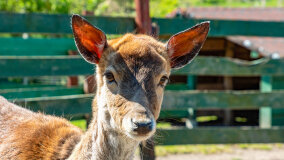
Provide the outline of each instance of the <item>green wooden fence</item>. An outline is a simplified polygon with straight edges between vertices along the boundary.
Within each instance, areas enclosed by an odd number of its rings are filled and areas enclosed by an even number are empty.
[[[182,129],[158,130],[156,138],[157,144],[167,145],[171,144],[224,143],[261,143],[284,142],[284,127],[271,127],[271,115],[278,109],[282,109],[284,102],[284,91],[275,89],[283,89],[284,63],[284,59],[262,59],[251,62],[236,60],[237,59],[214,57],[198,57],[193,63],[180,70],[173,70],[172,75],[184,75],[189,76],[193,75],[232,76],[261,76],[261,91],[189,91],[185,90],[177,91],[166,91],[160,118],[189,118],[188,108],[219,108],[223,109],[227,108],[234,109],[260,109],[261,120],[260,127],[199,127],[192,129]],[[8,38],[0,38],[0,78],[17,77],[61,76],[89,75],[94,73],[95,67],[87,63],[79,56],[67,56],[69,50],[76,50],[73,40],[70,35],[71,31],[70,26],[70,15],[21,14],[5,13],[0,13],[0,33],[38,33],[62,37],[60,38],[31,38],[25,39],[12,37]],[[67,119],[71,116],[89,114],[91,111],[92,94],[83,94],[82,87],[76,87],[68,88],[61,86],[46,86],[42,85],[25,87],[17,84],[15,87],[6,87],[10,84],[0,84],[0,94],[17,103],[30,109],[60,116],[64,115]],[[284,22],[265,22],[243,21],[221,20],[211,20],[211,25],[210,36],[225,36],[232,35],[284,37]],[[123,34],[127,32],[133,32],[135,28],[134,18],[125,17],[86,17],[91,23],[104,30],[106,34]],[[181,31],[194,25],[195,24],[205,20],[197,19],[172,19],[154,18],[151,20],[159,25],[161,35],[170,35]],[[278,116],[283,118],[283,113]],[[187,89],[181,85],[181,89]],[[169,86],[170,89],[176,86]]]

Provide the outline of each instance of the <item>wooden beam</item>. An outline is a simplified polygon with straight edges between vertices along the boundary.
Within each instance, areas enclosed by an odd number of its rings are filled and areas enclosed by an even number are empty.
[[[86,62],[79,56],[39,56],[35,57],[31,56],[23,56],[19,57],[13,56],[0,56],[0,69],[1,67],[0,77],[21,77],[44,76],[63,76],[86,75],[90,75],[94,73],[94,66]],[[172,71],[172,75],[209,75],[216,76],[220,75],[233,76],[249,76],[272,75],[277,76],[284,75],[284,59],[262,60],[251,62],[238,60],[230,58],[212,57],[202,57],[198,57],[190,64],[181,69]],[[253,64],[258,63],[260,64]]]
[[[284,127],[278,128],[279,127],[268,129],[263,129],[251,127],[198,127],[200,128],[188,129],[163,129],[157,130],[156,136],[157,134],[156,140],[158,145],[167,145],[190,144],[225,144],[246,143],[284,143]]]
[[[163,109],[171,110],[172,109],[186,109],[191,107],[194,108],[220,108],[243,109],[249,109],[258,108],[266,105],[277,108],[283,108],[284,101],[283,97],[284,95],[284,91],[274,91],[270,93],[262,93],[258,91],[166,91],[165,96],[163,102]]]
[[[70,34],[72,33],[70,25],[70,21],[71,15],[63,14],[53,14],[55,15],[49,14],[31,13],[27,14],[7,13],[0,13],[0,32],[9,33],[38,33],[61,34]],[[125,17],[107,17],[85,16],[88,21],[92,24],[102,29],[107,34],[121,34],[134,31],[135,27],[134,19]]]
[[[229,20],[197,19],[186,19],[174,18],[170,19],[164,18],[152,18],[152,22],[156,23],[159,26],[161,35],[171,35],[179,32],[193,26],[198,23],[208,20],[211,21],[211,28],[209,36],[226,36],[233,35],[256,36],[284,37],[284,22],[250,21]],[[70,15],[57,15],[33,13],[26,14],[8,13],[0,13],[0,32],[5,33],[39,33],[62,34],[71,34],[70,21]],[[135,29],[135,23],[134,18],[126,17],[113,17],[91,16],[85,16],[90,22],[103,30],[107,34],[121,34],[134,31]]]
[[[58,116],[83,115],[91,113],[91,106],[92,98],[95,96],[91,94],[87,94],[89,95],[75,95],[67,96],[49,97],[33,98],[21,99],[17,99],[16,98],[15,103],[19,105],[27,108],[34,111],[39,111],[44,113]]]
[[[162,107],[163,110],[186,110],[189,108],[218,108],[251,109],[258,108],[262,106],[268,105],[274,108],[283,108],[284,100],[284,91],[274,91],[270,93],[263,93],[255,91],[249,91],[251,92],[244,91],[218,92],[214,91],[210,92],[204,91],[166,91],[165,94]],[[48,114],[62,115],[63,114],[85,114],[91,112],[91,102],[94,95],[92,94],[87,94],[85,95],[76,95],[68,96],[48,97],[34,98],[20,99],[16,99],[16,103],[20,104],[22,106],[27,107],[35,111],[42,111]],[[13,98],[10,100],[14,100]]]
[[[186,66],[178,70],[174,70],[173,69],[172,74],[177,75],[186,75],[190,74],[195,75],[205,75],[210,76],[208,75],[216,76],[220,75],[233,76],[249,76],[272,75],[283,75],[284,73],[284,67],[280,67],[284,65],[284,59],[271,59],[273,60],[266,59],[262,59],[254,61],[245,61],[237,59],[229,58],[214,57],[210,57],[208,56],[204,57],[198,56],[193,62]]]
[[[43,97],[58,96],[71,95],[84,94],[83,87],[74,87],[70,88],[62,87],[40,87],[38,88],[31,88],[13,89],[1,89],[0,91],[0,95],[8,99],[17,99],[28,98]]]
[[[48,56],[36,57],[28,56],[14,57],[10,57],[0,56],[0,69],[1,67],[0,77],[22,77],[45,76],[66,76],[85,75],[89,75],[94,73],[94,66],[84,61],[82,57],[78,56]]]
[[[163,35],[171,35],[177,33],[193,26],[197,24],[198,23],[206,21],[210,21],[210,31],[209,36],[220,37],[237,35],[250,36],[259,36],[280,37],[284,37],[284,31],[279,31],[284,28],[284,22],[266,21],[252,21],[230,20],[225,20],[203,19],[192,19],[170,18],[172,19],[166,18],[152,18],[152,22],[157,23],[158,26],[160,26],[160,34]]]
[[[72,38],[40,38],[42,39],[36,38],[23,39],[21,38],[0,38],[0,45],[1,43],[0,52],[0,56],[49,56],[68,55],[68,50],[77,50],[75,44],[74,39]]]

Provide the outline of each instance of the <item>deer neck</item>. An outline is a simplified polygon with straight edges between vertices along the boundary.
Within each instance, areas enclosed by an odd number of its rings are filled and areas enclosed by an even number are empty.
[[[100,90],[99,86],[97,89],[97,94],[93,102],[93,118],[89,128],[83,136],[81,140],[74,150],[72,154],[69,159],[73,159],[96,160],[111,160],[122,159],[129,160],[134,158],[134,154],[136,149],[139,144],[139,142],[129,137],[118,130],[115,126],[114,122],[111,117],[107,109],[106,102],[99,97],[105,97]]]

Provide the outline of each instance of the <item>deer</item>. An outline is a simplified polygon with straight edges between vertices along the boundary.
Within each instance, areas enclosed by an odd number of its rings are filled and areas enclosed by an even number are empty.
[[[209,22],[203,22],[188,29],[172,36],[167,43],[163,43],[152,37],[147,35],[128,33],[119,38],[108,40],[104,32],[90,23],[85,19],[78,15],[72,15],[71,22],[75,43],[80,54],[86,61],[96,66],[95,76],[96,76],[97,87],[95,95],[92,102],[92,119],[86,132],[84,132],[64,118],[33,112],[10,102],[3,97],[0,97],[0,156],[2,160],[31,160],[35,159],[50,160],[129,160],[134,158],[134,152],[140,142],[144,141],[153,136],[156,130],[156,120],[158,119],[161,108],[165,87],[168,81],[172,69],[179,69],[192,61],[198,53],[207,37],[209,30]]]

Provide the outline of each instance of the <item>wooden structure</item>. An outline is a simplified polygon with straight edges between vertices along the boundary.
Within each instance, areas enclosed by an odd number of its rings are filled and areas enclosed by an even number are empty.
[[[186,81],[170,84],[167,88],[160,117],[161,119],[178,118],[194,119],[192,112],[189,108],[196,109],[220,108],[225,109],[242,109],[247,110],[251,109],[260,110],[259,126],[253,127],[206,127],[166,129],[158,130],[159,137],[156,141],[161,145],[179,144],[240,143],[269,143],[284,142],[284,126],[272,127],[272,113],[271,108],[283,108],[284,100],[284,90],[273,90],[284,85],[284,80],[280,77],[284,75],[284,59],[273,59],[265,58],[252,61],[241,60],[230,57],[230,50],[228,48],[227,57],[205,56],[199,56],[189,65],[182,69],[173,71],[173,75],[185,77]],[[51,38],[33,38],[23,39],[18,37],[0,38],[0,78],[4,79],[0,83],[0,95],[30,109],[60,116],[82,118],[91,112],[91,99],[94,94],[84,94],[82,86],[76,86],[68,87],[60,85],[24,85],[17,83],[11,83],[5,79],[14,77],[63,76],[76,76],[81,75],[85,76],[93,74],[95,67],[87,63],[78,55],[71,56],[67,54],[69,50],[76,50],[71,34],[70,22],[70,15],[21,14],[0,13],[0,32],[17,34],[22,33],[40,33],[48,34]],[[233,21],[229,20],[211,20],[211,26],[210,37],[215,37],[215,40],[222,41],[221,36],[236,35],[273,36],[284,37],[284,22]],[[228,77],[226,85],[231,88],[230,77],[236,77],[257,76],[261,77],[260,84],[260,90],[248,91],[213,91],[195,90],[195,76],[223,76]],[[93,24],[104,30],[106,34],[121,34],[135,30],[135,22],[134,18],[108,17],[99,17],[87,16],[86,18]],[[159,25],[161,38],[171,35],[194,25],[204,20],[196,19],[189,20],[181,19],[152,18],[152,21]],[[218,46],[212,45],[213,41],[209,40],[201,52],[214,48],[218,51]]]

